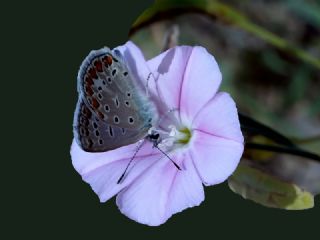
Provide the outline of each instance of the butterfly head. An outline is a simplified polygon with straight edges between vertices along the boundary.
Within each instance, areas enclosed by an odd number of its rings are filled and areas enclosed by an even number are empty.
[[[161,143],[162,139],[162,138],[159,131],[158,131],[154,128],[150,128],[148,132],[148,134],[146,138],[149,141],[154,145],[152,146],[157,146]]]

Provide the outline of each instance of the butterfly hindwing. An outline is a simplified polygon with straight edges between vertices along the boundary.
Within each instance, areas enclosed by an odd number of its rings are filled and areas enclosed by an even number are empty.
[[[122,128],[108,124],[97,117],[93,111],[88,107],[81,97],[79,97],[75,113],[74,122],[74,135],[77,142],[81,147],[84,151],[93,152],[101,152],[110,150],[136,142],[145,136],[146,129],[135,130]]]

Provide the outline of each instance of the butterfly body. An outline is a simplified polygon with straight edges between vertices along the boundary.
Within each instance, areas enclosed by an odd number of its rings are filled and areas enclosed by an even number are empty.
[[[93,51],[86,57],[80,67],[77,80],[79,97],[74,117],[74,135],[77,142],[84,151],[93,152],[103,152],[134,143],[144,138],[148,135],[148,131],[156,120],[157,116],[155,108],[146,95],[137,83],[137,77],[132,74],[128,64],[118,50],[111,50],[106,47],[99,50]]]

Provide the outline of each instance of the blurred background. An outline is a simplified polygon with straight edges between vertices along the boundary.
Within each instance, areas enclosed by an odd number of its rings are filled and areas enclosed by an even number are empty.
[[[238,1],[230,0],[220,1],[210,0],[204,1],[180,0],[160,0],[138,18],[131,30],[131,39],[141,47],[147,59],[151,58],[167,48],[177,45],[200,45],[206,47],[209,52],[214,55],[221,69],[223,76],[221,90],[229,92],[236,101],[239,111],[278,131],[290,139],[300,147],[313,153],[320,154],[320,24],[320,0],[250,0]],[[294,183],[316,195],[320,192],[320,167],[318,162],[291,155],[258,153],[252,151],[246,154],[242,162],[285,182]]]

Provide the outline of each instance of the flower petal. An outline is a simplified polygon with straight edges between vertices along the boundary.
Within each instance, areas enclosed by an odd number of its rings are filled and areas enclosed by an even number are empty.
[[[141,51],[133,42],[129,41],[123,45],[116,48],[117,49],[121,52],[131,71],[129,72],[134,75],[133,76],[136,81],[140,84],[140,88],[144,91],[147,91],[151,93],[155,93],[155,87],[154,80],[153,78],[149,76],[151,72],[147,63]]]
[[[208,53],[204,47],[196,47],[182,46],[173,48],[148,61],[149,68],[155,73],[159,96],[162,101],[166,103],[169,109],[178,108],[180,112],[183,122],[190,122],[199,111],[215,94],[221,82],[221,74],[218,66],[213,56]]]
[[[220,183],[226,180],[233,172],[236,168],[239,162],[243,152],[244,145],[236,141],[223,138],[219,137],[203,132],[200,130],[193,130],[192,143],[190,147],[190,153],[197,170],[202,180],[205,185],[212,185]]]
[[[185,46],[178,47],[172,48],[152,59],[147,62],[151,71],[152,71],[155,78],[158,96],[163,103],[167,106],[166,110],[175,109],[179,108],[180,102],[181,91],[182,83],[184,79],[184,73],[188,63],[189,58],[192,52],[193,47]]]
[[[192,53],[189,58],[187,68],[185,69],[180,102],[180,114],[182,122],[186,124],[190,123],[196,115],[203,107],[216,93],[220,85],[222,78],[219,68],[217,63],[212,55],[208,53],[206,49],[202,47],[194,47]]]
[[[192,124],[192,129],[198,129],[204,132],[207,132],[211,134],[219,137],[236,141],[243,144],[244,139],[241,131],[239,122],[237,109],[235,104],[230,95],[226,93],[220,92],[212,99],[205,106],[198,114],[195,118]]]
[[[133,182],[130,186],[119,193],[117,197],[117,204],[121,212],[130,218],[138,222],[149,225],[154,226],[162,224],[173,214],[186,208],[198,205],[203,201],[204,197],[203,188],[199,177],[196,172],[191,160],[188,157],[184,159],[184,170],[178,171],[168,159],[162,158],[142,175]],[[179,164],[181,164],[183,157],[175,155],[173,158]]]
[[[118,179],[119,179],[131,158],[136,150],[136,144],[133,144],[110,151],[99,153],[91,153],[83,151],[74,140],[71,149],[72,164],[82,177],[85,182],[89,183],[93,190],[98,195],[101,202],[105,202],[116,194],[122,189],[127,186],[138,176],[142,173],[160,157],[160,153],[154,150],[151,144],[147,142],[143,145],[137,154],[127,174],[122,183],[117,184]]]
[[[204,193],[201,179],[198,174],[192,161],[188,153],[188,155],[183,162],[184,167],[182,171],[179,171],[175,178],[170,191],[170,201],[168,201],[168,211],[172,214],[182,211],[187,208],[197,206],[204,200]]]
[[[135,81],[142,92],[142,94],[147,94],[149,98],[157,109],[157,111],[161,113],[167,110],[159,100],[159,96],[155,81],[155,79],[151,73],[152,73],[140,49],[139,49],[133,42],[129,41],[123,45],[116,48],[121,52],[124,58],[128,65],[134,81]]]

